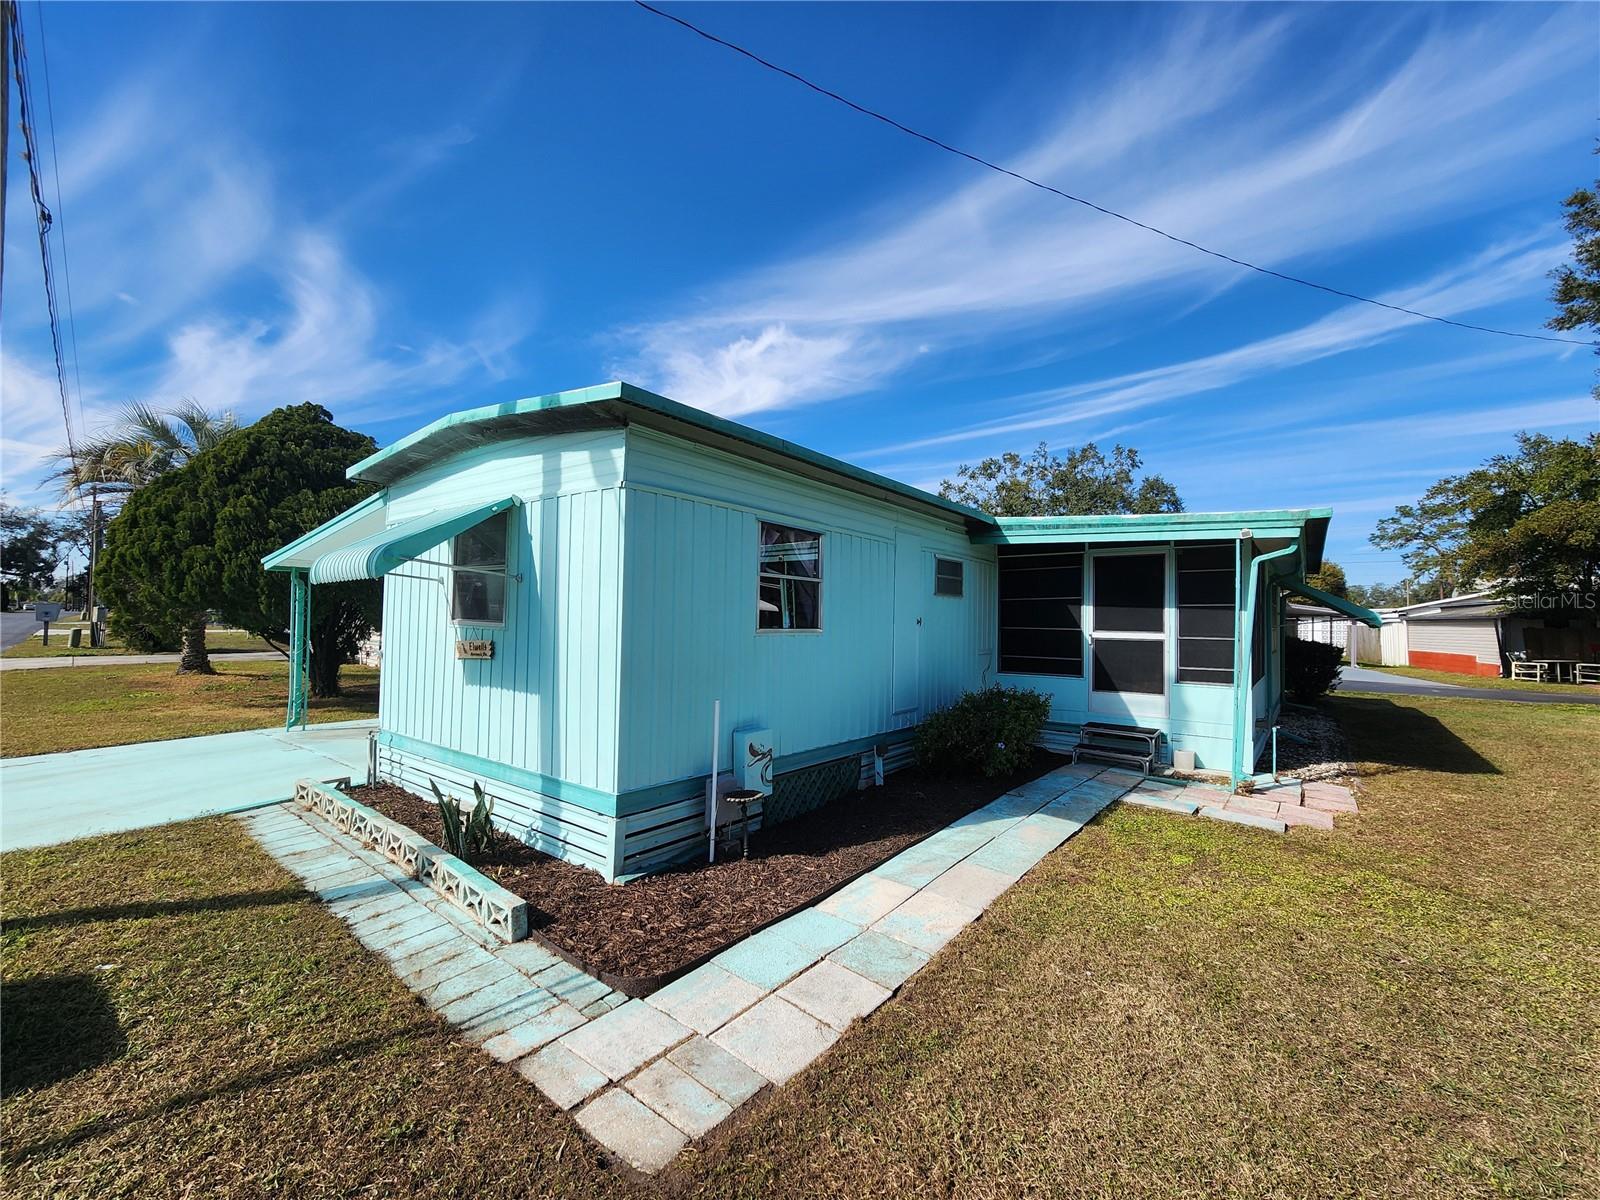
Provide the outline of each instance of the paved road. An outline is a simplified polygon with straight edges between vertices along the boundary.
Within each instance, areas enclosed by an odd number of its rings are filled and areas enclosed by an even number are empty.
[[[1507,688],[1485,688],[1442,683],[1355,667],[1345,667],[1337,690],[1381,694],[1416,695],[1439,698],[1491,700],[1535,704],[1579,704],[1600,705],[1600,694],[1574,686],[1570,692],[1549,693]]]
[[[96,834],[123,831],[257,806],[290,798],[298,778],[366,777],[368,733],[377,727],[373,720],[312,725],[302,730],[265,729],[0,760],[0,850],[42,846]]]
[[[176,664],[181,656],[176,653],[143,655],[119,655],[109,654],[74,656],[48,656],[6,659],[0,659],[0,671],[49,669],[75,667]],[[273,651],[228,652],[211,650],[212,662],[285,660],[285,655]]]
[[[39,630],[39,625],[32,612],[0,612],[0,649],[8,648],[25,640]]]

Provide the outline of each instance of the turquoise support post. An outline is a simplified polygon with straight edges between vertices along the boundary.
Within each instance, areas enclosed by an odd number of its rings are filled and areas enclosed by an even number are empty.
[[[310,591],[307,573],[303,568],[290,571],[290,642],[288,696],[285,728],[290,729],[307,724],[308,715]]]
[[[1251,560],[1241,624],[1235,640],[1233,739],[1231,790],[1236,791],[1243,779],[1253,776],[1254,760],[1254,745],[1251,715],[1252,707],[1252,653],[1255,613],[1262,564],[1299,552],[1299,545],[1297,541],[1285,547],[1255,557]],[[1244,552],[1244,543],[1241,539],[1240,554]]]

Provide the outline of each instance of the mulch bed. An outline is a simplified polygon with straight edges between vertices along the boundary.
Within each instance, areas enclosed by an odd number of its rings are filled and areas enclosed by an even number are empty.
[[[674,868],[624,885],[607,884],[596,872],[551,857],[504,835],[489,854],[471,865],[530,903],[532,927],[541,939],[594,974],[640,981],[643,994],[675,974],[837,888],[964,815],[1062,762],[1059,757],[1037,751],[1032,761],[1018,773],[1002,778],[950,777],[914,768],[891,775],[882,788],[849,794],[806,815],[751,835],[749,858]],[[436,805],[394,785],[383,783],[349,789],[350,796],[442,845],[442,827]]]

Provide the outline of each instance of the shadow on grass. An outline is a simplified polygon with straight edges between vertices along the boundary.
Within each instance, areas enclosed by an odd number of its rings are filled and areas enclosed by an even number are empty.
[[[1375,696],[1340,695],[1336,700],[1338,717],[1352,743],[1357,759],[1372,755],[1358,766],[1357,774],[1364,778],[1410,769],[1449,774],[1498,775],[1500,770],[1433,716],[1417,708]]]
[[[150,901],[72,909],[8,919],[4,924],[6,931],[29,931],[60,926],[129,919],[137,919],[205,912],[221,912],[248,907],[277,905],[305,900],[309,896],[305,890],[296,887],[169,901]]]
[[[0,1157],[6,1164],[16,1164],[37,1156],[67,1150],[87,1140],[144,1121],[170,1115],[214,1099],[241,1094],[289,1080],[298,1075],[340,1063],[353,1072],[372,1068],[354,1060],[389,1048],[398,1039],[426,1034],[438,1028],[433,1022],[423,1021],[362,1038],[337,1043],[326,1048],[261,1070],[245,1071],[220,1080],[211,1086],[190,1090],[138,1111],[92,1119],[66,1133],[22,1146],[7,1145]]]
[[[84,973],[28,978],[6,984],[0,1011],[0,1043],[5,1048],[0,1060],[0,1091],[6,1095],[54,1084],[119,1057],[126,1051],[126,1042],[108,993],[98,979]]]

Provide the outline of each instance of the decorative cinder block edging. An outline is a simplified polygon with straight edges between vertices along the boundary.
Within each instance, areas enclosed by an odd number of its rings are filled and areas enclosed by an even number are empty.
[[[504,942],[519,942],[529,935],[529,907],[526,901],[413,831],[349,797],[330,784],[301,779],[297,784],[294,799],[300,806],[316,813],[337,829],[382,854],[413,879],[423,882],[474,918],[483,927]]]

